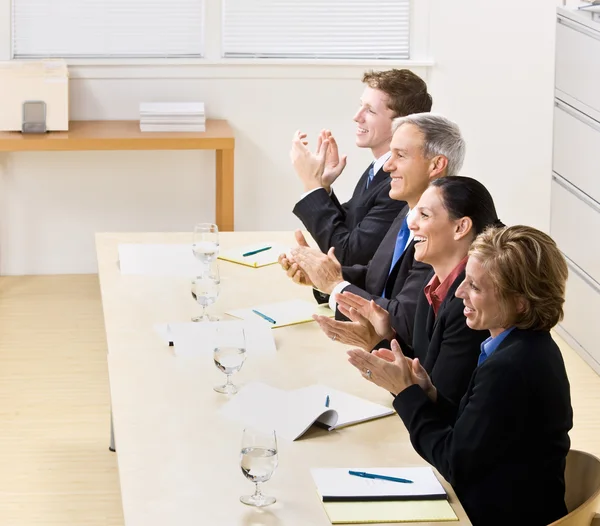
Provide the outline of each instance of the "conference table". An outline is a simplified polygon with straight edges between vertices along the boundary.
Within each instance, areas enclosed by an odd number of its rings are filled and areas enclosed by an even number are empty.
[[[254,485],[244,477],[239,466],[241,437],[240,426],[217,413],[228,401],[227,396],[214,392],[212,387],[223,382],[224,376],[214,365],[211,351],[201,348],[195,356],[177,356],[155,331],[155,324],[188,321],[201,310],[190,294],[190,277],[121,275],[118,262],[118,247],[120,243],[191,244],[191,233],[100,233],[95,236],[107,343],[110,389],[125,526],[185,526],[189,525],[232,526],[317,526],[330,524],[310,475],[310,467],[401,467],[428,465],[414,450],[401,419],[395,415],[331,431],[314,426],[298,441],[278,440],[279,464],[270,481],[262,485],[263,493],[275,496],[278,502],[265,508],[253,508],[240,503],[239,496],[253,492]],[[281,389],[293,389],[318,383],[391,407],[391,394],[364,379],[347,361],[345,345],[329,340],[314,322],[273,329],[277,349],[275,356],[250,355],[233,379],[241,387],[256,380]],[[297,298],[312,300],[311,288],[295,285],[276,264],[256,269],[220,260],[221,296],[208,310],[223,320],[234,319],[224,314],[226,310]],[[293,232],[227,232],[220,234],[221,249],[262,242],[294,244]],[[450,502],[460,521],[448,524],[471,524],[450,486],[439,476],[449,495]]]

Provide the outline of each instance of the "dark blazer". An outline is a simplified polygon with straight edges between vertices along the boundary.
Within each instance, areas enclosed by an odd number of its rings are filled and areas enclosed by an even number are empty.
[[[418,359],[430,376],[438,391],[457,406],[466,391],[480,354],[481,343],[489,337],[489,331],[477,331],[469,328],[463,313],[464,307],[463,301],[455,296],[455,292],[466,276],[464,270],[452,284],[436,316],[423,291],[418,298],[413,335],[413,349],[403,350],[405,354]],[[435,273],[431,273],[424,283],[429,282]]]
[[[390,313],[392,325],[396,331],[401,345],[405,348],[412,346],[412,339],[417,301],[421,294],[427,278],[432,269],[429,265],[414,260],[414,240],[410,243],[388,276],[393,256],[397,236],[403,221],[409,210],[406,205],[393,223],[368,265],[356,265],[342,269],[344,279],[351,283],[345,290],[369,299],[373,299]],[[340,314],[336,312],[336,319],[345,319]],[[387,298],[381,296],[385,286]]]
[[[297,203],[293,210],[294,214],[301,220],[322,251],[326,253],[330,247],[335,247],[335,255],[342,265],[365,264],[370,260],[397,215],[407,203],[389,198],[390,184],[391,180],[388,173],[381,168],[366,189],[369,169],[362,175],[356,186],[352,198],[342,205],[332,191],[331,197],[324,189],[311,192]]]
[[[412,444],[420,455],[434,466],[451,483],[474,526],[546,526],[566,514],[564,472],[570,441],[568,432],[572,427],[572,412],[569,383],[561,353],[549,332],[514,329],[483,364],[475,369],[467,391],[458,408],[442,397],[434,404],[416,384],[396,395],[394,406],[409,431]]]

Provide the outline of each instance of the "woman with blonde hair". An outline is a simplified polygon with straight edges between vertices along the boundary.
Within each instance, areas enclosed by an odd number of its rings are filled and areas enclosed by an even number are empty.
[[[566,262],[552,239],[536,229],[524,226],[489,229],[477,237],[469,252],[465,278],[455,294],[463,300],[467,324],[473,329],[487,329],[491,336],[481,344],[481,354],[465,395],[457,407],[439,393],[424,370],[417,362],[403,356],[396,342],[392,342],[392,350],[378,350],[371,353],[358,349],[348,351],[350,361],[365,378],[395,394],[394,406],[409,431],[412,444],[420,455],[434,466],[453,486],[474,526],[515,525],[540,526],[549,524],[567,513],[564,498],[564,468],[570,444],[568,433],[573,426],[569,383],[560,351],[549,331],[562,319],[567,275]]]

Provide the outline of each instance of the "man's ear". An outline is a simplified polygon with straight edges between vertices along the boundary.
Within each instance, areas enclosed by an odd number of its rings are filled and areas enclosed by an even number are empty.
[[[441,155],[437,155],[431,160],[430,169],[430,179],[432,180],[444,175],[448,165],[448,160],[445,156]]]

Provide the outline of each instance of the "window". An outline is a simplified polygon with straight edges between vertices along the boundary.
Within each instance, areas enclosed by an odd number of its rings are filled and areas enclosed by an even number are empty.
[[[231,58],[286,58],[331,59],[410,59],[410,0],[223,0],[223,56]]]
[[[111,58],[162,57],[202,57],[204,49],[204,0],[12,0],[12,51],[14,58],[59,57],[68,58]]]

